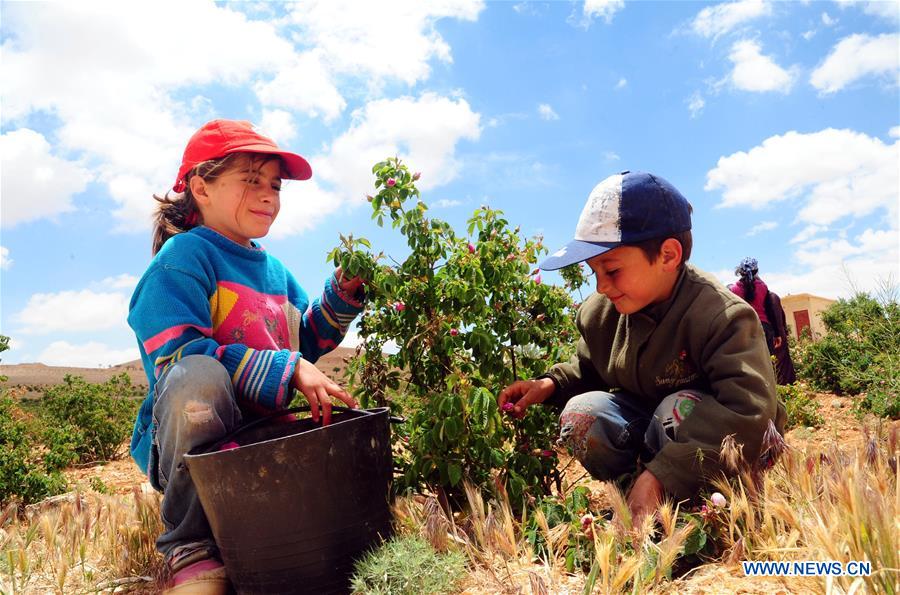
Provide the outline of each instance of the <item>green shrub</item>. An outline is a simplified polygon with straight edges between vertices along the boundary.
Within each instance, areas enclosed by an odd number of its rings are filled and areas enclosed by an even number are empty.
[[[818,414],[817,404],[808,391],[798,384],[777,386],[778,396],[785,405],[787,414],[786,431],[795,427],[820,427],[824,422],[823,418]]]
[[[568,359],[577,336],[571,292],[585,282],[584,268],[575,265],[563,274],[567,289],[543,283],[534,265],[546,249],[539,238],[527,239],[496,210],[482,206],[468,219],[467,235],[458,234],[448,223],[431,216],[416,187],[418,177],[395,157],[374,165],[376,195],[370,197],[372,216],[379,224],[388,222],[402,235],[409,250],[407,258],[386,263],[383,254],[374,254],[367,239],[341,236],[342,243],[329,257],[349,275],[358,275],[367,280],[367,304],[359,320],[359,333],[364,346],[348,367],[352,387],[362,404],[391,405],[396,411],[401,403],[408,423],[396,434],[405,440],[398,447],[402,478],[394,484],[400,491],[428,486],[450,503],[462,501],[464,479],[488,492],[505,485],[515,510],[528,495],[547,493],[557,476],[557,458],[553,446],[557,431],[556,416],[547,408],[533,407],[522,420],[498,411],[497,394],[512,381],[536,377],[556,362]],[[389,340],[401,348],[395,353],[386,355],[384,348]]]
[[[900,418],[900,310],[895,291],[886,290],[879,300],[861,292],[849,300],[840,300],[823,312],[822,319],[826,329],[825,335],[818,341],[801,340],[796,351],[800,376],[809,381],[814,388],[840,394],[859,395],[855,407],[858,412],[870,412],[883,417]]]
[[[47,426],[54,429],[49,431],[45,439],[60,448],[60,456],[64,456],[70,446],[78,461],[82,463],[113,459],[120,455],[120,448],[130,432],[133,425],[137,402],[130,397],[139,396],[139,388],[133,387],[127,374],[122,373],[101,384],[92,384],[79,377],[66,375],[64,383],[50,388],[45,393],[42,404],[43,414],[48,417]]]
[[[67,488],[65,480],[56,467],[47,466],[40,453],[40,445],[24,419],[25,414],[11,397],[3,393],[0,397],[0,473],[0,505],[4,505],[14,497],[28,504],[62,492]]]
[[[465,556],[458,552],[437,553],[423,538],[417,536],[395,537],[368,554],[357,563],[352,583],[352,592],[360,594],[411,595],[452,593],[457,591],[457,586],[465,572]]]

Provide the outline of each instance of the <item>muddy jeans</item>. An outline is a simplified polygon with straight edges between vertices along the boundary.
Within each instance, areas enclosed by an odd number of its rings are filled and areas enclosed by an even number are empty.
[[[679,425],[691,412],[697,402],[708,396],[700,392],[684,390],[666,396],[653,411],[642,409],[638,398],[627,393],[595,391],[578,395],[567,402],[560,418],[560,442],[569,447],[575,457],[594,478],[602,481],[615,479],[624,474],[635,470],[639,459],[650,460],[669,442],[677,439]]]
[[[163,492],[161,514],[165,530],[156,543],[158,550],[168,558],[185,550],[215,547],[211,530],[190,475],[183,461],[183,455],[195,447],[219,439],[240,424],[242,416],[235,399],[232,381],[222,364],[209,356],[191,355],[173,364],[156,383],[153,411],[153,437],[148,472],[151,483]]]

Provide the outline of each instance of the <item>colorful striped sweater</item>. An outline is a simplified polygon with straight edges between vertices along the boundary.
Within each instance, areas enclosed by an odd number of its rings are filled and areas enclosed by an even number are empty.
[[[149,392],[138,413],[131,442],[131,454],[146,473],[150,451],[154,384],[171,365],[186,356],[197,354],[212,356],[222,363],[232,378],[237,399],[253,410],[277,410],[288,406],[292,393],[290,383],[298,357],[313,362],[337,346],[363,305],[355,297],[343,293],[333,275],[327,282],[322,296],[310,302],[306,293],[282,264],[256,244],[249,248],[239,245],[207,227],[198,227],[170,238],[153,260],[137,286],[131,300],[128,322],[136,334],[145,372],[149,381]]]

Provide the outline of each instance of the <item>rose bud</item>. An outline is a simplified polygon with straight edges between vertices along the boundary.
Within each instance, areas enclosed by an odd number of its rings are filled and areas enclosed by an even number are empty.
[[[401,312],[405,310],[405,304],[402,302],[396,302],[394,305],[394,309],[399,312]]]
[[[421,176],[421,172],[415,172],[412,176],[412,180],[414,181],[418,180]]]
[[[507,402],[502,405],[501,409],[506,412],[513,411],[515,406],[512,402]]]
[[[540,285],[542,281],[541,276],[540,274],[536,274],[538,275],[534,278],[534,282],[539,285]]]
[[[718,492],[715,492],[711,495],[710,500],[713,505],[720,508],[725,506],[728,503],[724,495]]]
[[[474,245],[470,243],[468,245],[468,249],[469,253],[474,254],[476,251],[476,249]]]
[[[392,187],[396,185],[396,180],[393,178],[388,178],[388,180],[386,182],[386,186],[388,187]]]
[[[450,335],[452,336],[456,336],[459,334],[459,330],[456,328],[451,328],[449,332]]]

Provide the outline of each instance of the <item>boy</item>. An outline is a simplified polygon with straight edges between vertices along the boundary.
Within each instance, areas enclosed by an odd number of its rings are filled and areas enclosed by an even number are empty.
[[[712,277],[685,263],[692,252],[691,206],[676,188],[661,178],[648,173],[626,171],[603,180],[592,190],[578,223],[574,240],[539,265],[547,271],[586,261],[596,276],[597,292],[583,302],[576,317],[581,338],[572,361],[555,365],[537,379],[515,382],[499,394],[500,405],[511,402],[520,417],[531,403],[562,405],[560,438],[595,479],[610,480],[643,466],[627,497],[635,522],[655,510],[665,494],[680,500],[695,496],[702,485],[726,470],[718,459],[722,440],[732,434],[751,465],[760,457],[764,433],[772,421],[781,434],[786,414],[777,400],[774,375],[761,326],[753,309]]]

